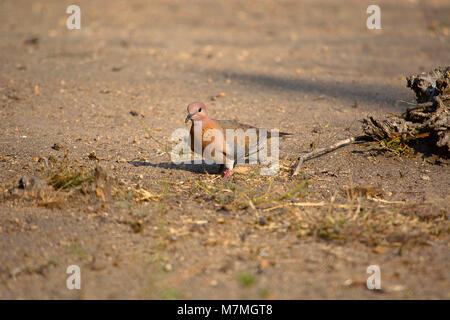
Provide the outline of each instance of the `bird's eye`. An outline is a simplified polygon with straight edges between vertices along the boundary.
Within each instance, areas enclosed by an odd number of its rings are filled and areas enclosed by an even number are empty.
[[[202,108],[200,108],[199,107],[198,112],[201,112],[202,110]]]

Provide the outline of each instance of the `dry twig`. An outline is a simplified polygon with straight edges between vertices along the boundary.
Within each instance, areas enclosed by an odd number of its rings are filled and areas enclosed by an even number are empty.
[[[313,158],[322,154],[328,153],[336,149],[341,147],[355,142],[366,141],[367,141],[368,137],[366,136],[355,136],[357,137],[352,137],[339,141],[338,142],[327,147],[319,148],[311,152],[305,154],[299,157],[298,161],[294,168],[292,172],[292,176],[296,176],[299,172],[302,165],[306,160]]]

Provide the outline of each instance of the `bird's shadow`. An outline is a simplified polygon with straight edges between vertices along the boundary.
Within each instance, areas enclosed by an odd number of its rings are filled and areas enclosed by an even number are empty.
[[[128,161],[128,163],[136,167],[146,166],[150,167],[167,169],[171,169],[187,171],[202,174],[206,173],[211,174],[220,174],[220,166],[216,164],[208,164],[203,161],[198,164],[188,163],[184,163],[178,164],[171,162],[153,163],[145,161]]]

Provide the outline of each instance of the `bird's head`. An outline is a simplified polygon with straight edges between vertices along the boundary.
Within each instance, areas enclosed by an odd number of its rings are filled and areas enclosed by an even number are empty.
[[[188,114],[185,120],[185,124],[186,123],[190,120],[195,121],[200,121],[206,118],[207,118],[207,109],[205,104],[201,102],[193,102],[188,105],[187,110]]]

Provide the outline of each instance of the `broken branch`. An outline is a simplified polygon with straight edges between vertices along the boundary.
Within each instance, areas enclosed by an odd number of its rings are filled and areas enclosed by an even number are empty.
[[[298,161],[293,171],[292,172],[292,176],[296,176],[299,172],[302,165],[306,160],[316,157],[322,154],[328,153],[336,149],[341,147],[355,142],[365,141],[369,140],[367,136],[355,136],[357,137],[352,137],[339,141],[338,142],[327,147],[325,147],[319,148],[311,152],[305,154],[299,157]]]

